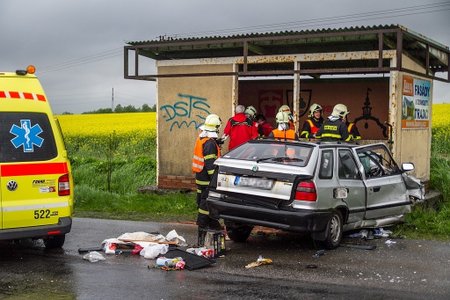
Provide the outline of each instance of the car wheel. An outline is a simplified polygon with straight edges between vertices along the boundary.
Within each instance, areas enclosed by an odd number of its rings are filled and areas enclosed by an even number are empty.
[[[49,236],[43,239],[45,247],[48,249],[60,248],[64,245],[65,239],[65,235],[55,235],[53,236]]]
[[[248,225],[240,224],[225,222],[226,231],[229,238],[235,242],[245,242],[248,238],[253,228],[253,226]]]
[[[342,214],[338,211],[334,211],[328,223],[327,228],[326,237],[324,241],[323,242],[324,247],[327,249],[334,249],[338,247],[341,241],[343,232],[343,225]]]

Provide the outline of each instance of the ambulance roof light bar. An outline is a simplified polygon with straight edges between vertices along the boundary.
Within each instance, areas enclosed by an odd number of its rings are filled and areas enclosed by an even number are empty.
[[[19,75],[21,75],[34,74],[36,70],[35,66],[31,65],[30,65],[25,69],[27,70],[16,70],[16,74]]]

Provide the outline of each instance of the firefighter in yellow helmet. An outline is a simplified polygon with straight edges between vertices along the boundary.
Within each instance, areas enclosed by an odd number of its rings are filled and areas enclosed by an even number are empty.
[[[346,125],[344,119],[349,112],[347,108],[344,104],[336,104],[333,109],[331,114],[324,122],[321,127],[316,134],[316,138],[319,138],[325,141],[351,141],[351,136],[350,136]]]
[[[306,119],[303,125],[300,137],[309,139],[314,138],[319,129],[322,125],[324,120],[323,121],[322,112],[322,107],[318,104],[315,103],[310,106],[308,119]]]
[[[208,194],[208,187],[214,172],[214,162],[220,155],[220,148],[217,141],[220,127],[222,122],[218,116],[214,114],[211,114],[206,117],[204,124],[199,127],[201,131],[196,141],[192,163],[192,170],[195,174],[195,179],[197,187],[197,204],[198,208],[197,221],[199,232],[199,246],[202,246],[204,242],[204,237],[207,229],[220,230],[221,226],[219,222],[209,217],[209,212],[206,201]]]
[[[295,140],[299,139],[294,129],[289,128],[289,114],[286,112],[278,112],[276,116],[276,121],[278,125],[276,129],[272,130],[273,131],[269,134],[268,138],[271,138],[283,140]]]

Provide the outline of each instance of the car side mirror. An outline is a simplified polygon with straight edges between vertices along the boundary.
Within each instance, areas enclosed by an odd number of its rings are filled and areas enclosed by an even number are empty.
[[[410,162],[406,163],[403,163],[402,165],[402,169],[405,173],[406,172],[414,170],[414,164]]]

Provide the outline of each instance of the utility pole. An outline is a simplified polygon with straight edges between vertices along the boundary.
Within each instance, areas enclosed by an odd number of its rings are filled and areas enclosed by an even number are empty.
[[[112,100],[111,109],[113,113],[114,111],[114,88],[112,88]]]

